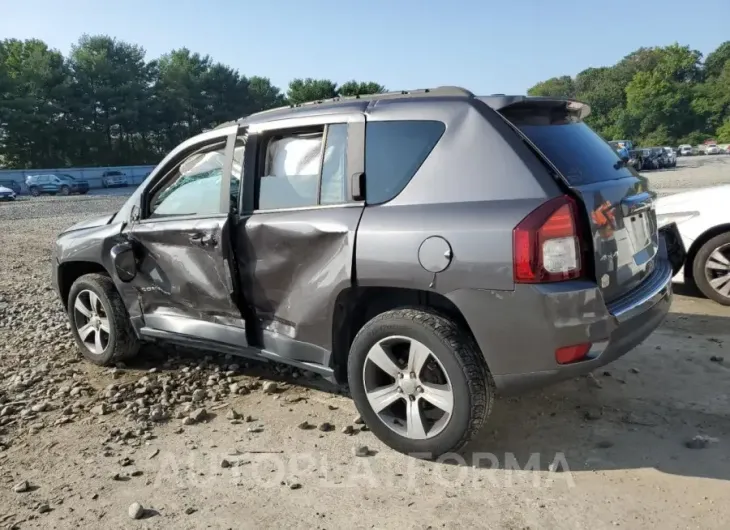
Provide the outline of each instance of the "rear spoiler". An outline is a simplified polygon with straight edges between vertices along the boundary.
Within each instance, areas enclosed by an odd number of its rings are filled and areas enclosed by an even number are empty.
[[[483,102],[496,111],[500,111],[512,107],[528,106],[549,107],[555,106],[564,107],[565,111],[573,115],[582,121],[590,114],[591,110],[590,105],[579,101],[563,98],[542,97],[532,96],[495,94],[488,96],[478,96],[477,99]]]

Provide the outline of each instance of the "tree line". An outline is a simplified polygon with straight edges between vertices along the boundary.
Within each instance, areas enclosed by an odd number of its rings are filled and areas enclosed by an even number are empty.
[[[83,35],[66,56],[37,39],[0,41],[0,167],[24,168],[153,164],[184,139],[231,119],[278,106],[334,97],[382,92],[386,88],[375,82],[349,81],[341,85],[327,79],[292,79],[285,92],[264,77],[248,76],[183,47],[148,62],[144,48],[104,35]],[[708,138],[730,143],[730,40],[704,58],[700,52],[677,44],[665,47],[640,48],[612,66],[586,69],[575,76],[554,77],[529,88],[529,95],[567,97],[583,100],[593,107],[588,122],[607,139],[632,139],[643,145],[697,144]]]
[[[278,106],[334,97],[382,92],[386,88],[374,82],[349,81],[341,85],[325,79],[293,79],[285,93],[264,77],[248,77],[229,67],[185,48],[175,50],[149,62],[142,47],[103,35],[95,36],[83,35],[73,47],[67,57],[38,39],[22,40],[10,39],[0,40],[0,167],[22,169],[47,167],[100,166],[154,164],[184,139],[232,119]]]
[[[528,94],[538,96],[554,96],[574,98],[591,104],[592,114],[586,121],[606,139],[631,139],[645,146],[674,146],[685,143],[695,145],[711,138],[723,143],[730,142],[730,40],[703,58],[700,52],[678,44],[665,47],[641,48],[628,55],[613,66],[586,69],[574,77],[566,76],[555,77],[539,83],[528,90]]]

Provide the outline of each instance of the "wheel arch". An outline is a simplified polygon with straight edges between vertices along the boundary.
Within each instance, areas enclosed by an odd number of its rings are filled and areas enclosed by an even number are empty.
[[[411,288],[379,287],[349,287],[341,291],[336,298],[332,320],[332,351],[331,364],[336,380],[340,383],[347,383],[347,362],[351,344],[359,330],[370,320],[377,315],[390,310],[406,307],[418,307],[432,309],[451,319],[475,341],[474,335],[464,316],[455,304],[444,295],[431,291]]]
[[[693,269],[694,260],[702,246],[711,239],[717,236],[730,231],[730,223],[723,223],[725,224],[716,225],[707,230],[694,240],[687,252],[687,256],[684,269],[685,279],[693,283],[694,279]]]
[[[68,298],[71,287],[78,278],[86,274],[98,273],[110,276],[109,272],[102,264],[91,261],[69,261],[59,264],[58,271],[58,289],[64,308],[68,309]]]

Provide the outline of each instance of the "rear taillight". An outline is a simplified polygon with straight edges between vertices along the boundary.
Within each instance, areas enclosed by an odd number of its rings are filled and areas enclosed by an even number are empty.
[[[577,207],[574,199],[568,196],[561,196],[544,203],[522,220],[513,231],[514,279],[516,283],[540,283],[562,281],[577,278],[582,275],[580,242],[578,230]]]

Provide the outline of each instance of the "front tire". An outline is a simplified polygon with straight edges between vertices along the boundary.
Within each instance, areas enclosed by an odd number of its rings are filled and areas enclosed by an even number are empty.
[[[124,304],[113,283],[109,277],[101,274],[87,274],[77,279],[71,287],[68,300],[68,315],[74,337],[83,356],[92,363],[103,366],[109,366],[134,356],[139,351],[139,342],[133,330]]]
[[[70,189],[69,187],[64,185],[64,186],[61,187],[59,191],[59,194],[63,196],[67,196],[70,195]]]
[[[31,187],[30,190],[30,192],[33,197],[37,197],[41,195],[39,188],[35,187]]]
[[[451,320],[430,310],[418,308],[405,308],[388,311],[375,317],[364,325],[353,341],[348,360],[348,381],[355,404],[366,424],[379,439],[397,451],[428,459],[459,450],[477,433],[490,414],[495,394],[494,385],[483,357],[471,337]]]
[[[693,279],[696,286],[706,297],[724,305],[730,306],[730,231],[714,237],[701,246],[694,259],[692,266]]]

